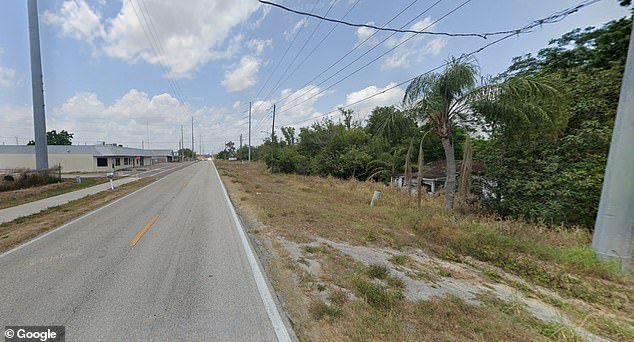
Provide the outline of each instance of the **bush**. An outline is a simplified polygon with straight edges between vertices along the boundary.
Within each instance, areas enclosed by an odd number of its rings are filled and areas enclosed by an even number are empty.
[[[60,170],[56,168],[42,171],[22,171],[16,180],[8,181],[2,180],[0,183],[0,192],[5,191],[11,191],[35,186],[39,186],[59,182],[61,179],[59,174]]]

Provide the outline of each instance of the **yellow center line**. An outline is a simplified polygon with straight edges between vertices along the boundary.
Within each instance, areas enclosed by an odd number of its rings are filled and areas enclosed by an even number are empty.
[[[142,230],[129,242],[129,247],[134,247],[138,242],[141,238],[147,231],[155,222],[158,218],[158,215],[156,215],[147,223],[146,224]]]

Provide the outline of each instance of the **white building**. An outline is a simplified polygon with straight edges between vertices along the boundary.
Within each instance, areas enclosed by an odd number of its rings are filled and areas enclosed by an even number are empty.
[[[78,172],[107,172],[127,168],[149,165],[160,162],[172,161],[173,155],[172,150],[148,150],[111,145],[48,145],[48,159],[49,167],[61,166],[63,173]],[[0,150],[0,170],[21,169],[35,169],[35,146],[9,145],[1,145]]]

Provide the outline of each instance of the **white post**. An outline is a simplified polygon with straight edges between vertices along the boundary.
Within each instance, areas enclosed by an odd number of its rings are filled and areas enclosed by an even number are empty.
[[[375,191],[371,200],[370,206],[376,206],[377,203],[381,196],[381,192],[379,191]]]

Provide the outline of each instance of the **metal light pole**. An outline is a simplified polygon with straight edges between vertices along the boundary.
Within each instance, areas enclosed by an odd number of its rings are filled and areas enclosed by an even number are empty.
[[[30,45],[32,88],[35,150],[36,169],[41,170],[48,169],[48,164],[47,141],[45,112],[44,103],[43,84],[39,35],[39,26],[38,19],[37,0],[28,0],[28,17]]]
[[[615,123],[608,158],[606,170],[592,244],[600,259],[620,260],[621,271],[628,271],[632,261],[632,245],[634,234],[634,27],[633,27],[623,79]]]

